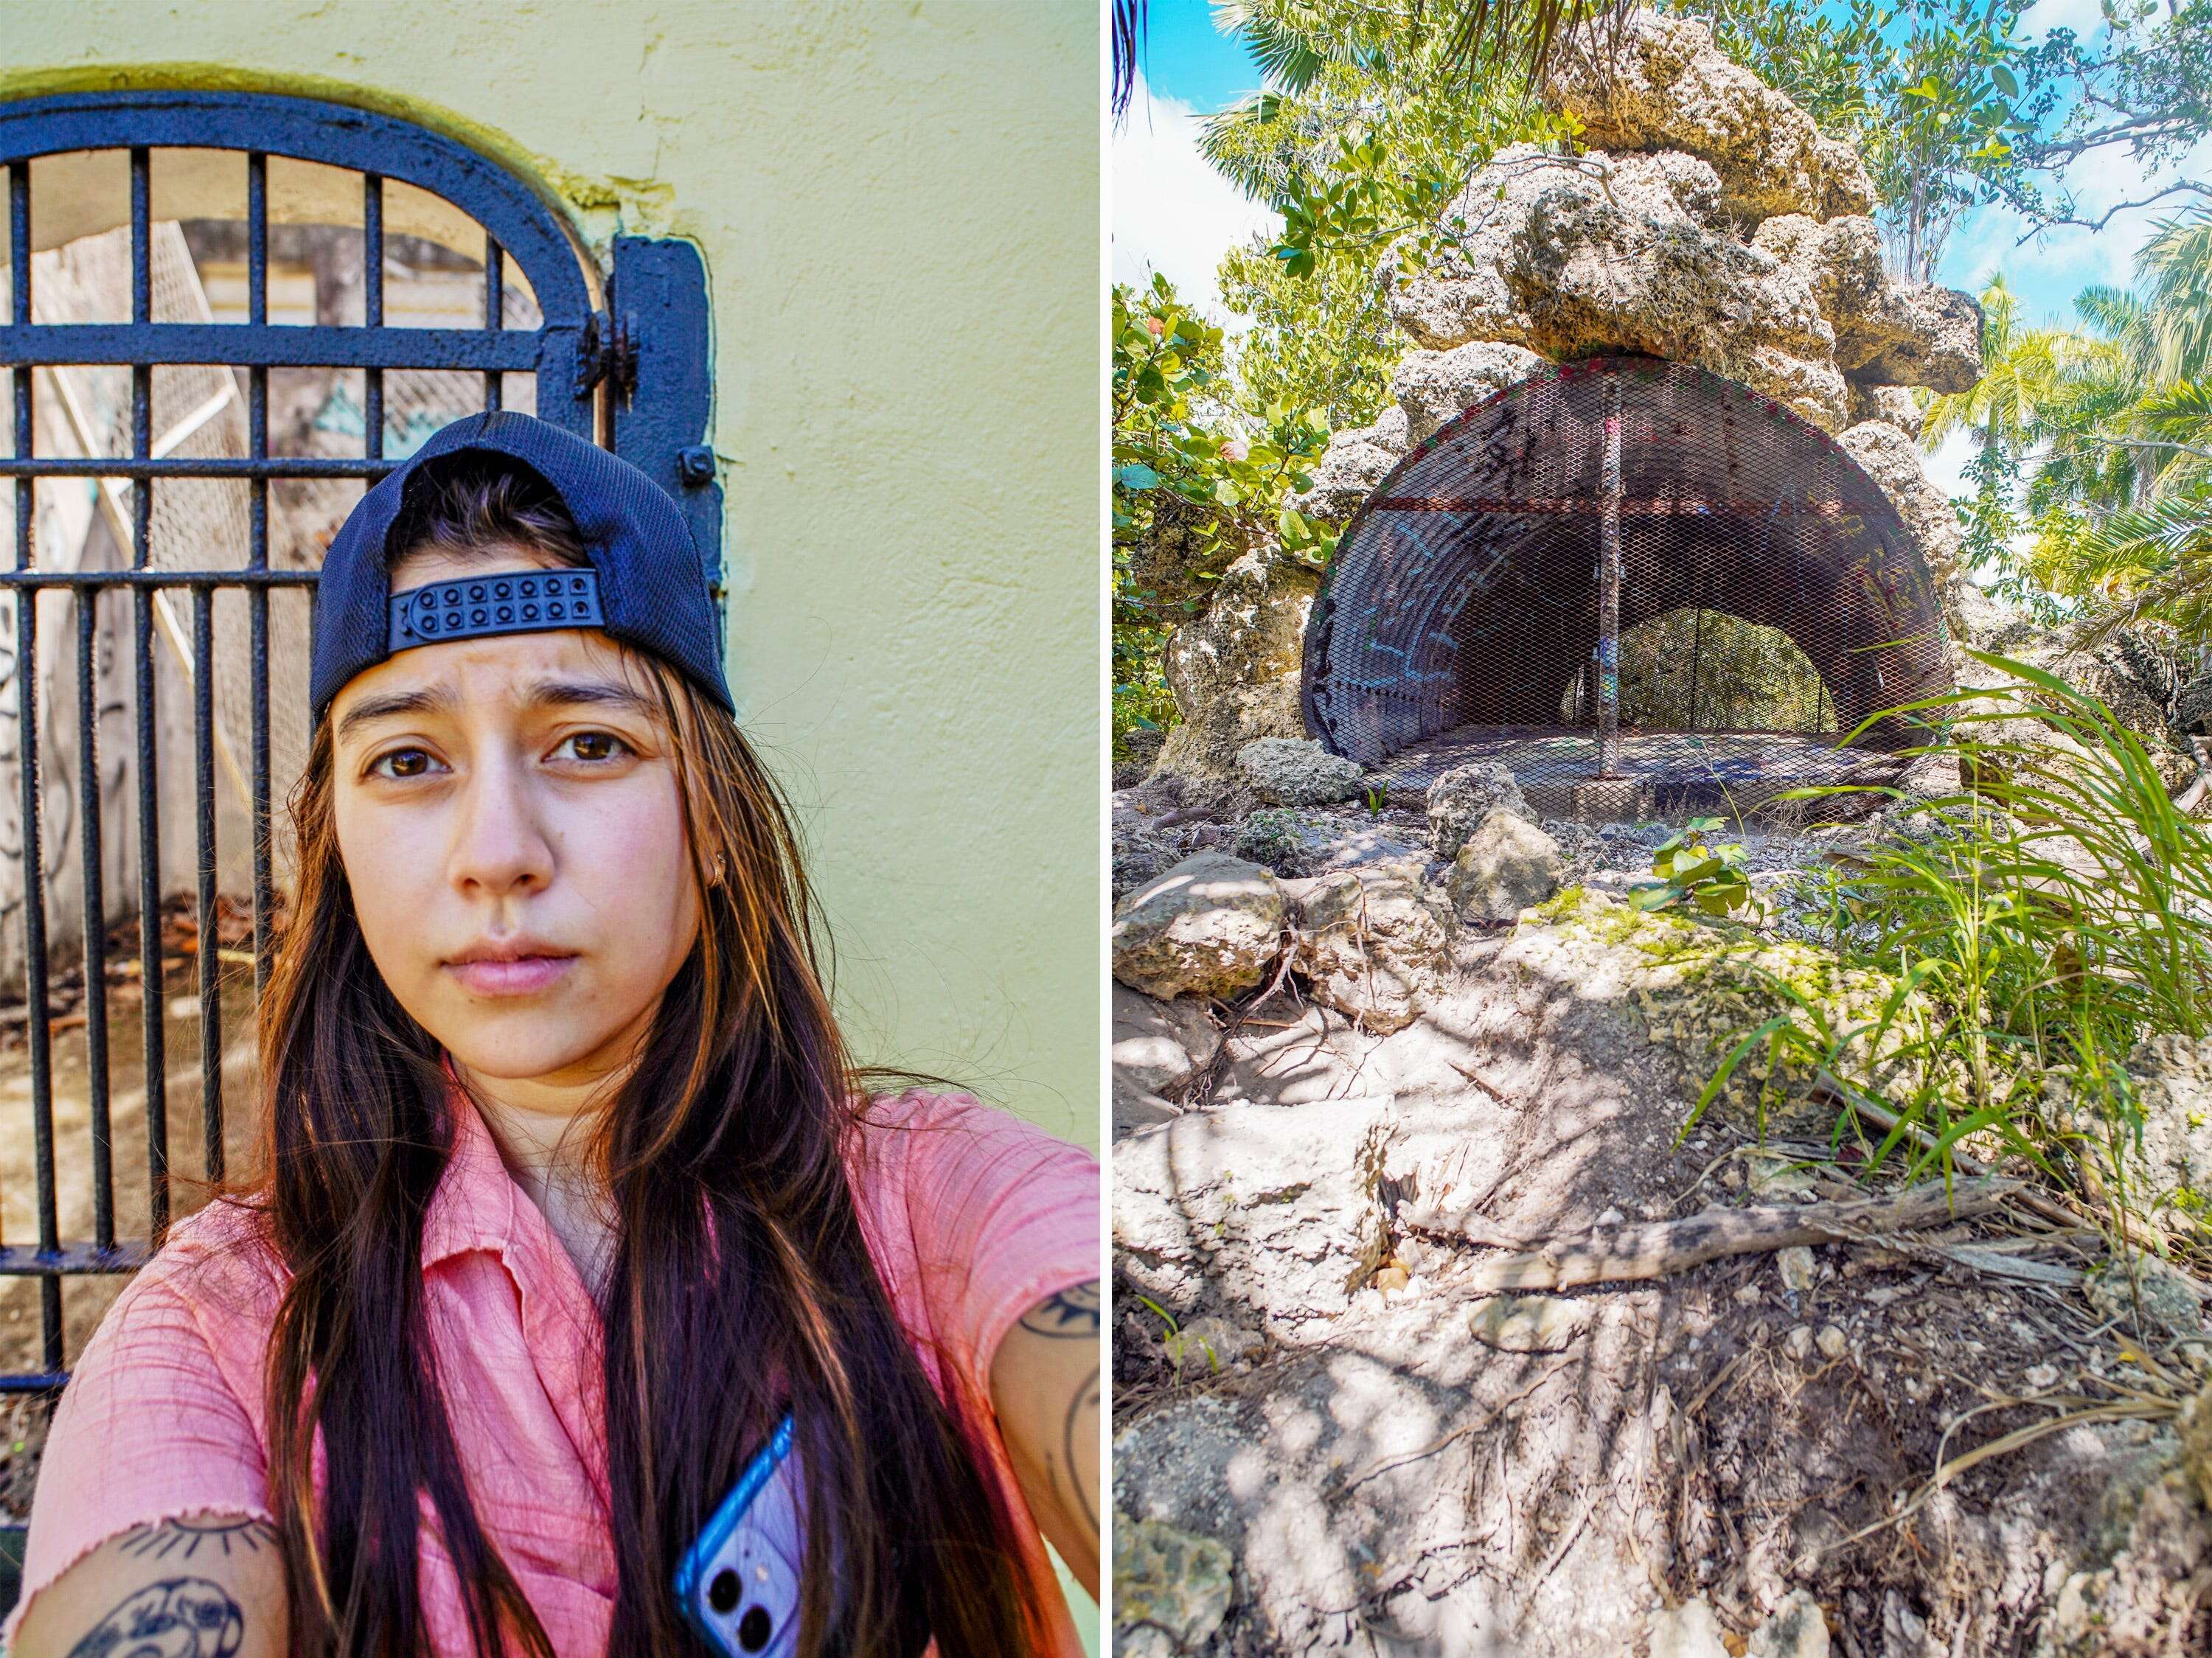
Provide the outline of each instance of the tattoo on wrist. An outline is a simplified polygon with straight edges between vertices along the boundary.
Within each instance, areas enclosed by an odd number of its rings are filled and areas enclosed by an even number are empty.
[[[228,1557],[237,1552],[257,1552],[265,1545],[274,1546],[276,1533],[266,1521],[240,1516],[209,1516],[169,1521],[134,1527],[118,1540],[122,1552],[140,1558],[191,1559],[204,1550]]]
[[[125,1658],[138,1653],[160,1653],[165,1658],[231,1658],[243,1645],[244,1614],[237,1601],[220,1585],[201,1577],[176,1577],[155,1582],[126,1598],[70,1649],[70,1658]]]
[[[1101,1294],[1099,1280],[1094,1279],[1057,1293],[1035,1307],[1020,1320],[1022,1328],[1047,1338],[1096,1339],[1101,1330]]]

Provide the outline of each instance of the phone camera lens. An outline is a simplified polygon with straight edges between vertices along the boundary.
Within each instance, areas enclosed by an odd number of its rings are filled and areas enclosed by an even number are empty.
[[[748,1608],[738,1625],[737,1639],[741,1648],[747,1652],[758,1652],[767,1646],[773,1632],[772,1620],[765,1607],[757,1604]]]
[[[741,1596],[742,1588],[738,1576],[735,1571],[726,1568],[714,1576],[708,1587],[708,1598],[710,1606],[715,1612],[726,1613],[736,1606]]]

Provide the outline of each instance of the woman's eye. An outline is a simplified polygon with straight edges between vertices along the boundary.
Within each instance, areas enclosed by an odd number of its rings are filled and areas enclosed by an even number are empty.
[[[629,751],[629,745],[619,738],[610,732],[595,731],[575,733],[564,740],[560,748],[570,750],[575,758],[588,762],[608,761]]]
[[[404,779],[422,775],[429,768],[430,758],[427,751],[417,748],[409,748],[390,752],[378,758],[369,768],[371,774]]]

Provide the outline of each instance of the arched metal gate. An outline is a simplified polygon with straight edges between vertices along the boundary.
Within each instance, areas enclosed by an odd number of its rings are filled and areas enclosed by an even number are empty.
[[[1466,411],[1406,456],[1345,530],[1308,623],[1302,689],[1307,729],[1330,748],[1416,788],[1450,766],[1480,758],[1509,764],[1540,808],[1569,812],[1593,782],[1627,813],[1750,804],[1796,784],[1873,780],[1895,770],[1887,756],[1921,735],[1907,721],[1883,719],[1841,750],[1837,738],[1871,715],[1950,688],[1944,616],[1932,576],[1893,503],[1834,440],[1771,400],[1700,368],[1646,358],[1611,357],[1547,367]]]
[[[305,750],[306,602],[328,523],[436,425],[477,409],[518,406],[608,444],[653,474],[683,505],[718,597],[721,505],[707,430],[710,388],[704,267],[690,245],[618,237],[603,279],[551,203],[522,179],[454,140],[376,112],[299,98],[180,91],[58,96],[0,105],[0,162],[8,180],[0,361],[9,382],[11,441],[0,452],[0,525],[12,517],[13,568],[0,569],[1,617],[0,732],[13,726],[15,811],[14,964],[21,1042],[0,1053],[0,1101],[21,1103],[0,1132],[33,1143],[36,1241],[0,1240],[0,1278],[37,1282],[36,1349],[0,1366],[0,1394],[51,1394],[65,1382],[64,1278],[129,1272],[161,1241],[172,1212],[169,1106],[179,1007],[198,1021],[201,1174],[223,1175],[223,921],[217,805],[247,827],[253,991],[265,982],[280,875],[270,805]],[[356,315],[299,319],[272,291],[271,240],[299,240],[301,225],[340,228],[359,254]],[[192,899],[164,950],[163,780],[182,760],[162,752],[165,728],[189,748],[191,859],[169,858]],[[143,1205],[125,1187],[133,1224],[118,1230],[111,1062],[134,1057],[143,1071]],[[76,901],[61,917],[82,938],[81,1005],[55,1016],[54,871],[67,865]],[[473,315],[391,315],[410,259],[464,280],[416,287],[467,295]],[[82,1029],[82,1132],[57,1133],[57,1029]],[[234,321],[216,320],[210,288],[219,261],[186,259],[188,230],[204,250],[236,242]],[[272,387],[295,401],[303,374],[318,406],[289,422],[313,442],[272,441]],[[63,1227],[59,1176],[90,1195],[82,1233]],[[138,1035],[111,1023],[109,1001],[137,982]],[[107,934],[136,924],[136,962],[107,960]],[[195,956],[198,997],[171,995],[174,965]],[[301,530],[292,505],[315,489],[336,492]],[[108,663],[101,595],[122,596]],[[74,682],[74,713],[63,695],[40,693],[44,672]],[[130,799],[107,799],[110,774],[135,776]],[[103,743],[105,718],[129,709],[128,726]],[[58,769],[73,773],[74,791],[41,787]],[[52,833],[58,804],[74,835]]]

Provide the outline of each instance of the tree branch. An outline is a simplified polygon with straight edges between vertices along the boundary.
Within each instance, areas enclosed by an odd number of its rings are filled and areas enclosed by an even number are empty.
[[[2212,462],[2212,451],[2180,441],[2109,437],[2085,433],[2067,434],[2069,440],[2127,449],[2172,451]]]
[[[1564,1288],[1607,1281],[1652,1279],[1727,1256],[1818,1243],[1879,1241],[1888,1235],[1942,1224],[1985,1213],[2022,1187],[2017,1180],[1986,1177],[1975,1180],[1932,1181],[1888,1199],[1856,1199],[1785,1207],[1717,1208],[1677,1221],[1609,1227],[1578,1238],[1553,1240],[1531,1251],[1481,1261],[1463,1284],[1482,1291]],[[1468,1237],[1465,1222],[1425,1210],[1401,1212],[1410,1230],[1438,1238]]]
[[[2094,221],[2070,216],[2043,217],[2016,240],[2014,246],[2020,246],[2048,229],[2062,226],[2073,226],[2099,232],[2118,213],[2136,208],[2146,207],[2176,193],[2185,192],[2212,199],[2212,185],[2191,180],[2181,180],[2169,185],[2149,197],[2118,203]]]

